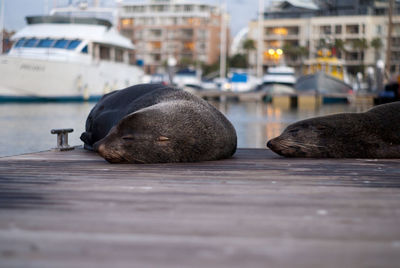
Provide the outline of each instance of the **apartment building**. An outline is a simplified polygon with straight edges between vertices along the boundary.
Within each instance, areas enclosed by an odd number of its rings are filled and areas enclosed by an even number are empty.
[[[262,38],[263,63],[264,68],[275,65],[283,61],[287,64],[298,68],[309,58],[316,58],[323,48],[330,48],[338,57],[342,59],[349,72],[354,73],[360,70],[360,66],[375,66],[378,59],[385,60],[385,53],[387,45],[388,20],[387,13],[388,1],[359,1],[355,0],[341,1],[318,1],[287,0],[273,3],[266,11],[264,15]],[[400,16],[393,16],[393,22],[391,60],[391,73],[399,72],[400,60]],[[258,22],[253,20],[249,25],[249,38],[257,40],[258,34],[257,30]],[[370,45],[373,39],[381,39],[382,46],[377,49]],[[365,39],[368,48],[362,48],[362,45],[354,45]],[[275,55],[278,49],[284,50],[282,55]],[[343,46],[339,48],[337,40],[341,40]],[[289,53],[291,49],[296,53]],[[329,8],[325,5],[329,4]]]
[[[195,62],[209,64],[216,62],[219,58],[220,44],[221,18],[221,13],[218,6],[178,0],[149,0],[144,2],[122,3],[119,8],[119,26],[122,34],[131,39],[136,47],[134,60],[144,65],[146,72],[153,73],[165,66],[168,59],[172,57],[176,59],[178,63],[187,62]]]

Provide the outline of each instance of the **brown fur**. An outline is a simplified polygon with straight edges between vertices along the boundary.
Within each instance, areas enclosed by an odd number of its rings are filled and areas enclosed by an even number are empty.
[[[94,108],[88,117],[87,128],[86,132],[81,135],[88,147],[92,146],[102,156],[108,161],[114,163],[149,163],[172,162],[187,162],[213,160],[231,157],[236,150],[236,132],[230,122],[216,109],[205,101],[179,89],[156,85],[140,85],[119,91],[103,98]]]
[[[313,118],[301,121],[288,126],[280,136],[269,141],[266,145],[273,151],[283,156],[290,157],[333,158],[400,158],[400,102],[387,104],[378,106],[364,113],[345,113]]]

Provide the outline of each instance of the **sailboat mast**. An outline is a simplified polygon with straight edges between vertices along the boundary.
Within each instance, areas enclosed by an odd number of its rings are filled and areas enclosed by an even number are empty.
[[[4,12],[5,0],[0,0],[1,1],[0,12],[0,54],[4,53],[3,52],[3,48],[4,30]]]
[[[220,46],[220,78],[225,78],[226,74],[226,56],[227,36],[227,28],[226,13],[227,5],[226,0],[221,5],[221,30],[220,37],[221,41]]]
[[[389,0],[388,17],[389,21],[388,22],[388,29],[386,55],[385,74],[385,75],[389,80],[390,78],[391,56],[392,46],[392,36],[393,20],[392,18],[393,16],[394,0]]]
[[[258,16],[257,45],[257,53],[256,62],[257,66],[256,67],[257,77],[261,78],[263,74],[263,29],[264,9],[264,0],[259,0],[258,12]]]

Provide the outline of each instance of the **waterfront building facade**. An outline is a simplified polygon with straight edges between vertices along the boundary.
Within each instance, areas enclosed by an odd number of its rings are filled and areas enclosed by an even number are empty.
[[[221,11],[218,6],[178,0],[149,0],[145,2],[121,3],[119,7],[119,25],[121,33],[132,40],[135,45],[135,51],[134,60],[143,65],[147,73],[153,73],[164,67],[167,63],[169,58],[173,58],[179,63],[208,64],[212,64],[218,61],[220,52]]]
[[[305,61],[319,56],[324,50],[329,49],[329,53],[334,53],[338,58],[342,59],[349,72],[354,74],[362,70],[364,66],[375,66],[378,59],[385,60],[385,53],[387,45],[388,18],[387,13],[388,1],[350,0],[342,1],[338,0],[315,1],[289,0],[275,2],[267,9],[264,15],[262,38],[263,64],[264,68],[276,65],[283,62],[300,70]],[[400,16],[395,15],[393,21],[391,60],[391,73],[398,73],[400,64]],[[249,25],[249,38],[257,40],[258,35],[257,31],[258,21],[252,21]],[[284,51],[280,55],[275,52]]]

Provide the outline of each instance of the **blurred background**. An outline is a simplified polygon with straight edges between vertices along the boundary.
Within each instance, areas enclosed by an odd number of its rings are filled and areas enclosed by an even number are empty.
[[[52,128],[75,128],[70,137],[70,144],[79,146],[87,115],[103,94],[139,83],[160,83],[179,87],[211,102],[231,120],[237,130],[239,147],[264,148],[267,140],[279,135],[285,127],[296,121],[310,117],[342,112],[362,112],[375,105],[399,100],[400,44],[400,29],[399,2],[392,0],[295,0],[282,1],[244,0],[197,1],[185,0],[93,1],[51,0],[0,0],[0,52],[0,156],[47,150],[55,146],[57,139],[49,134]]]

